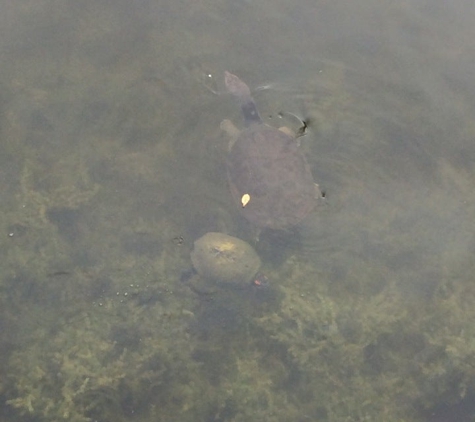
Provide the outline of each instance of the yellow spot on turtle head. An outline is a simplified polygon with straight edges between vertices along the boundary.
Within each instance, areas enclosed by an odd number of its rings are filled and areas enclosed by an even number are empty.
[[[243,208],[249,203],[250,199],[251,199],[249,194],[244,194],[241,199],[242,206]]]

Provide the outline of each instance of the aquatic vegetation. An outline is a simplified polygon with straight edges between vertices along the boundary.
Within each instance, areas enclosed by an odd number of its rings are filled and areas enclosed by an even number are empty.
[[[20,177],[20,188],[16,199],[20,207],[19,212],[15,213],[15,223],[26,225],[33,228],[42,228],[48,226],[49,222],[47,216],[47,211],[51,209],[58,208],[76,209],[80,206],[90,201],[97,193],[99,189],[99,185],[92,182],[87,174],[87,169],[79,167],[77,173],[73,172],[71,174],[71,169],[67,169],[67,173],[62,172],[69,163],[60,164],[53,170],[38,166],[38,164],[30,160],[26,160],[23,167]],[[66,180],[75,174],[76,180]]]
[[[23,414],[36,415],[51,420],[88,420],[113,414],[120,421],[127,413],[145,411],[143,407],[162,400],[174,393],[174,384],[187,382],[196,365],[184,359],[190,354],[185,335],[178,335],[185,327],[186,316],[168,317],[158,303],[144,311],[149,318],[155,312],[155,317],[147,319],[142,315],[139,330],[135,329],[140,308],[136,308],[136,315],[130,314],[119,317],[98,306],[89,312],[77,316],[70,322],[59,326],[55,335],[39,330],[26,349],[15,351],[10,358],[10,377],[14,387],[7,402]],[[130,312],[135,305],[130,302],[121,304]]]

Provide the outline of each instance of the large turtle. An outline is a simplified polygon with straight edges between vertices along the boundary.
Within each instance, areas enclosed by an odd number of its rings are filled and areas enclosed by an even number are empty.
[[[243,114],[246,128],[240,132],[229,120],[222,121],[221,126],[231,137],[227,162],[228,179],[232,195],[246,218],[257,226],[275,229],[283,229],[296,225],[313,210],[320,195],[318,187],[314,182],[307,160],[301,151],[295,137],[288,128],[277,129],[263,123],[260,117],[248,86],[235,75],[225,71],[225,83],[227,90],[237,98]]]

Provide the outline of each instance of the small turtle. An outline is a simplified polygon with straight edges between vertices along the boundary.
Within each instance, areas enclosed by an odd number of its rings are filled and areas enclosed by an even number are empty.
[[[247,219],[259,227],[275,229],[285,229],[296,225],[312,211],[321,195],[318,186],[314,182],[310,168],[291,130],[285,127],[277,129],[262,122],[248,86],[235,75],[225,71],[225,83],[227,90],[237,98],[244,116],[246,128],[240,132],[228,119],[221,122],[221,128],[231,137],[227,162],[228,183],[233,197]]]
[[[246,287],[250,283],[259,286],[263,279],[255,277],[261,265],[261,260],[252,247],[247,243],[240,239],[221,233],[213,232],[209,232],[194,242],[194,248],[191,254],[191,259],[195,270],[205,281],[217,285],[225,286]]]

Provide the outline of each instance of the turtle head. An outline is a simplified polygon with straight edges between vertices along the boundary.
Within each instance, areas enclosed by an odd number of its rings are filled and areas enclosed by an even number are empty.
[[[251,96],[250,90],[248,86],[235,75],[225,70],[225,85],[228,91],[229,92],[237,97],[241,98],[247,98]]]
[[[228,91],[237,98],[240,104],[242,112],[243,113],[246,125],[249,126],[254,123],[262,123],[261,119],[257,110],[256,104],[251,96],[250,88],[241,80],[235,75],[229,72],[225,71],[225,85]]]

